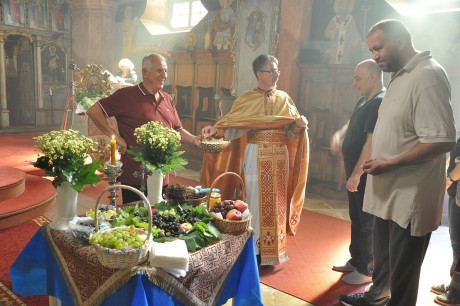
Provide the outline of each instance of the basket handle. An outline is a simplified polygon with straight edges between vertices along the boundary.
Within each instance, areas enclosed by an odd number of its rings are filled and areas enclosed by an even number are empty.
[[[152,228],[152,215],[150,203],[149,201],[144,194],[137,189],[130,186],[124,185],[113,185],[105,188],[101,193],[97,199],[95,207],[94,222],[96,231],[99,231],[99,227],[97,215],[98,215],[98,209],[100,201],[105,192],[118,188],[130,190],[134,192],[140,196],[144,205],[147,209],[148,219],[148,225],[149,223],[147,237],[145,241],[147,241],[150,239]]]
[[[242,201],[246,201],[246,194],[245,185],[243,180],[237,173],[233,172],[225,172],[216,177],[216,178],[213,182],[210,187],[210,190],[207,197],[207,208],[209,211],[209,204],[212,191],[218,181],[222,178],[227,175],[229,175],[237,177],[240,183],[242,191]]]

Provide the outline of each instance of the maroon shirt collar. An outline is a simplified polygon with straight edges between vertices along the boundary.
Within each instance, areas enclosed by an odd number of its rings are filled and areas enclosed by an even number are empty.
[[[160,97],[159,101],[156,101],[155,98],[154,94],[149,93],[149,92],[145,87],[143,84],[143,82],[142,82],[137,85],[137,86],[141,93],[145,96],[152,96],[155,101],[159,103],[160,102],[164,100],[164,95],[160,89],[159,93]]]

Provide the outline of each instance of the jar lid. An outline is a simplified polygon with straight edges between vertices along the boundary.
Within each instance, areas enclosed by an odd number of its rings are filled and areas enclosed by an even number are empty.
[[[215,198],[219,198],[221,195],[221,194],[216,192],[212,192],[211,195],[211,197]]]

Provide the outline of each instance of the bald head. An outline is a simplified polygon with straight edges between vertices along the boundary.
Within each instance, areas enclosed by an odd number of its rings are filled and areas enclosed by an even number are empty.
[[[356,67],[354,73],[353,85],[358,91],[361,96],[365,96],[370,99],[383,89],[383,75],[382,71],[375,61],[371,59],[367,59],[359,63]]]
[[[358,64],[355,69],[360,69],[364,72],[371,74],[375,74],[377,77],[378,79],[379,77],[381,78],[383,74],[382,71],[375,61],[371,59],[366,59]]]

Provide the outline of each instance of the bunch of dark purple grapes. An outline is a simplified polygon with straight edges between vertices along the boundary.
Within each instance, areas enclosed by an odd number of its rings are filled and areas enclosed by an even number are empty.
[[[225,220],[227,212],[229,211],[236,208],[233,200],[225,200],[222,202],[218,202],[216,203],[211,211],[212,212],[217,213],[221,213],[222,216]]]
[[[189,223],[192,225],[197,222],[201,221],[201,219],[197,217],[192,217],[190,209],[182,209],[179,205],[177,209],[172,208],[172,209],[160,212],[157,212],[152,215],[152,225],[163,231],[164,233],[159,232],[159,236],[161,237],[165,236],[170,237],[177,237],[180,235],[185,233],[185,230],[179,227],[183,223]]]
[[[157,212],[152,215],[152,226],[156,226],[157,228],[161,230],[158,234],[159,237],[167,236],[170,237],[177,237],[182,233],[179,228],[180,223],[176,221],[176,216],[174,215],[159,213]]]

